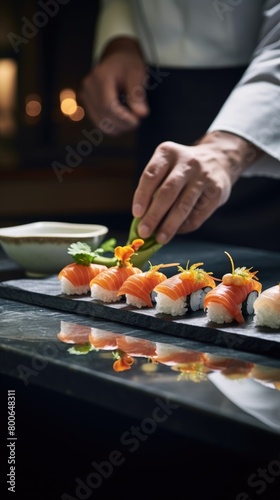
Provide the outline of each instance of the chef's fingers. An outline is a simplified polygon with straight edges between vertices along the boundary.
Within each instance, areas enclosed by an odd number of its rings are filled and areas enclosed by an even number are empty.
[[[176,231],[186,219],[202,193],[203,189],[203,183],[200,178],[194,175],[192,166],[188,162],[188,153],[186,150],[184,156],[177,153],[182,149],[179,145],[174,149],[172,144],[167,143],[162,147],[158,148],[154,156],[146,168],[141,178],[133,200],[133,215],[142,218],[138,228],[139,236],[143,238],[147,238],[156,230],[159,237],[158,241],[164,243],[174,235]]]
[[[85,105],[88,117],[94,124],[98,128],[103,132],[109,135],[117,135],[132,129],[139,125],[139,118],[128,107],[121,103],[117,89],[113,82],[106,80],[103,85],[95,85],[91,87],[91,77],[89,76],[88,82],[85,82],[83,89],[81,92],[81,99]]]
[[[200,183],[196,183],[191,181],[186,185],[186,175],[184,175],[184,170],[181,165],[176,165],[176,167],[165,180],[163,184],[158,190],[149,207],[138,226],[139,236],[144,238],[155,232],[157,241],[164,244],[171,240],[181,226],[188,218],[194,209],[202,195],[202,187]]]
[[[178,233],[185,234],[197,230],[221,204],[221,191],[218,186],[212,184],[207,187],[198,182],[191,180],[175,200],[169,196],[168,199],[173,201],[169,209],[165,210],[169,205],[164,204],[163,199],[158,195],[159,190],[151,205],[138,227],[139,235],[146,238],[150,233],[155,232],[157,241],[162,244],[166,244]],[[155,214],[160,218],[163,212],[164,214],[158,226]]]
[[[145,72],[139,68],[129,72],[129,74],[119,83],[119,87],[121,90],[120,95],[116,96],[116,87],[118,90],[118,84],[114,87],[117,84],[111,82],[106,97],[108,102],[110,102],[109,108],[110,116],[114,130],[112,131],[112,135],[116,135],[133,129],[139,126],[141,119],[148,115],[150,111],[146,98],[146,91],[142,83],[144,79]]]
[[[162,189],[162,183],[172,169],[176,162],[176,157],[172,149],[173,143],[167,142],[159,145],[156,149],[152,157],[145,168],[141,176],[137,187],[134,194],[132,205],[132,212],[135,217],[142,217],[149,207],[159,187]],[[164,191],[166,185],[164,183],[163,189]]]
[[[138,228],[139,237],[148,238],[152,233],[156,233],[156,238],[159,243],[166,244],[178,231],[187,233],[200,227],[207,218],[228,198],[230,191],[230,183],[227,174],[227,170],[221,162],[221,158],[214,156],[207,146],[188,147],[172,143],[163,143],[158,148],[143,173],[133,199],[133,215],[141,218]]]
[[[141,72],[132,73],[131,78],[128,79],[127,86],[127,92],[125,96],[126,102],[128,107],[131,111],[135,115],[140,118],[146,117],[150,112],[149,106],[147,101],[146,90],[143,84],[145,74]]]
[[[204,223],[217,209],[221,204],[221,191],[218,186],[211,184],[204,186],[204,190],[201,195],[196,202],[186,218],[181,225],[178,227],[177,232],[179,234],[184,234],[192,232],[201,227]]]

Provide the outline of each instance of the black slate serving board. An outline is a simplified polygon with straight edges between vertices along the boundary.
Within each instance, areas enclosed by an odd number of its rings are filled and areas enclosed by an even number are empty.
[[[275,358],[280,359],[280,330],[272,330],[268,328],[255,326],[252,317],[248,317],[245,324],[240,325],[235,322],[227,325],[219,325],[208,322],[205,313],[201,311],[190,313],[182,317],[174,317],[162,314],[156,314],[155,310],[146,308],[140,309],[126,305],[125,300],[112,304],[106,304],[92,299],[90,295],[78,296],[69,296],[61,294],[60,283],[55,275],[44,279],[21,279],[0,283],[0,297],[2,298],[50,308],[62,311],[91,316],[96,318],[109,320],[170,335],[246,352],[268,355]]]

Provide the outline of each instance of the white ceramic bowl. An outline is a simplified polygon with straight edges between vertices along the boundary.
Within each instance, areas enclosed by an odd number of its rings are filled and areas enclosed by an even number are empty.
[[[94,250],[99,247],[108,231],[107,227],[102,225],[61,222],[48,222],[42,221],[22,225],[0,228],[0,243],[4,251],[10,259],[24,269],[27,275],[32,276],[43,276],[57,273],[65,266],[74,261],[72,256],[68,254],[67,250],[71,243],[75,243],[79,241],[86,243]]]

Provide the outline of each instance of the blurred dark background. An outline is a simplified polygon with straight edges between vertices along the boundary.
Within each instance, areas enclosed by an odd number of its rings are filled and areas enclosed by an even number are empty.
[[[133,189],[134,163],[133,156],[134,138],[132,133],[117,139],[107,138],[87,120],[79,103],[79,90],[82,79],[90,69],[95,25],[99,6],[99,1],[89,2],[82,0],[41,0],[16,0],[12,2],[5,0],[0,3],[0,227],[39,220],[59,220],[117,224],[126,227],[130,214],[131,201]]]
[[[91,68],[93,42],[100,1],[79,0],[2,0],[0,4],[0,227],[41,220],[58,220],[62,221],[105,224],[113,231],[127,232],[132,218],[131,205],[137,174],[136,162],[143,152],[149,151],[146,136],[144,149],[137,149],[135,135],[131,133],[115,138],[106,136],[88,120],[79,101],[79,90],[83,78]],[[207,220],[201,228],[186,237],[280,251],[279,244],[274,237],[275,231],[279,225],[279,180],[266,178],[242,178],[234,187],[229,201]],[[215,75],[212,87],[207,84],[200,93],[195,84],[191,99],[203,112],[197,112],[200,121],[203,117],[204,101],[208,104],[213,101],[211,88],[216,88],[216,77],[220,83],[218,89],[223,90],[224,81]],[[177,80],[174,75],[158,88],[159,100],[162,91],[169,95],[171,109],[176,96]],[[158,114],[152,112],[151,132],[147,137],[157,144]],[[172,121],[167,120],[168,132],[162,140],[171,139],[170,133],[173,129]],[[180,130],[185,131],[185,113],[181,114],[184,121]],[[176,112],[175,122],[181,123]]]

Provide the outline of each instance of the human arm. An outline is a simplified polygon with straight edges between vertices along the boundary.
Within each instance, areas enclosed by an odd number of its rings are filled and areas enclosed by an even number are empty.
[[[144,86],[146,71],[144,58],[136,37],[129,3],[122,0],[103,0],[102,7],[97,27],[93,67],[83,80],[80,97],[92,122],[108,135],[118,135],[128,131],[138,126],[141,119],[149,113]]]
[[[266,0],[263,9],[263,19],[258,43],[252,55],[250,63],[239,83],[233,90],[208,131],[222,130],[239,135],[263,151],[263,155],[244,172],[244,176],[259,175],[280,178],[280,45],[280,3],[276,0]]]
[[[279,2],[268,0],[265,5],[260,40],[248,68],[243,77],[228,99],[202,140],[192,147],[173,144],[162,144],[155,152],[143,173],[134,197],[132,210],[134,215],[142,217],[142,222],[139,226],[139,235],[143,237],[156,230],[158,241],[167,242],[178,232],[188,233],[200,227],[211,214],[229,198],[232,186],[241,175],[260,175],[280,177],[280,115],[279,111],[280,95],[280,7]],[[164,233],[166,239],[159,233]],[[145,232],[144,227],[150,228]]]
[[[217,131],[206,135],[192,147],[170,142],[160,144],[143,172],[134,195],[132,211],[134,215],[142,219],[138,227],[139,237],[146,238],[155,232],[157,241],[162,244],[166,244],[177,233],[189,233],[199,228],[212,214],[217,208],[226,202],[230,195],[233,185],[247,168],[258,158],[262,155],[261,151],[249,142],[238,136],[230,133]]]

